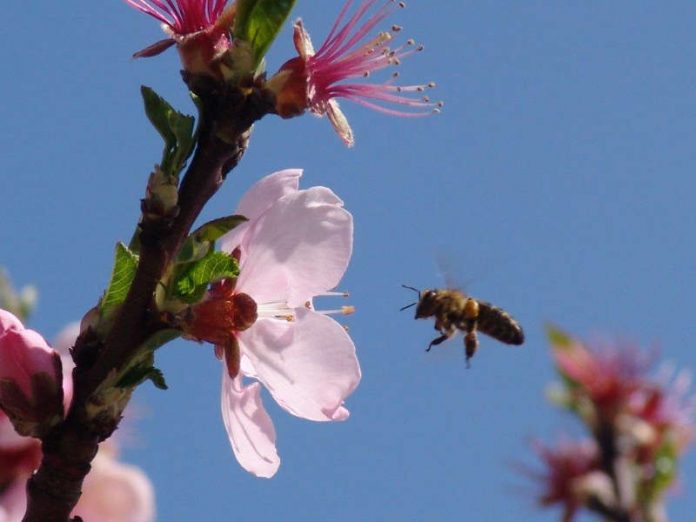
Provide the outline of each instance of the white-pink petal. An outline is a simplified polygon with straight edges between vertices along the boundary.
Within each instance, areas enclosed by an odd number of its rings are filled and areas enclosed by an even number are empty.
[[[358,385],[361,375],[354,344],[342,326],[328,316],[306,309],[296,309],[296,321],[290,322],[274,319],[259,319],[252,328],[240,334],[239,339],[243,351],[254,367],[257,377],[267,388],[280,405],[294,415],[311,420],[320,421],[344,420],[348,415],[348,411],[342,404]]]
[[[22,322],[13,314],[5,310],[0,309],[0,335],[7,331],[11,329],[20,330],[24,329]]]
[[[235,213],[244,216],[250,221],[256,220],[271,206],[279,199],[286,195],[297,191],[299,186],[299,179],[302,175],[302,169],[286,169],[266,176],[253,185],[242,197]],[[221,250],[230,253],[241,244],[241,239],[246,232],[247,223],[243,223],[219,239]]]
[[[246,470],[259,477],[270,478],[277,472],[280,464],[280,459],[277,453],[275,444],[276,436],[273,424],[261,401],[259,383],[254,383],[247,387],[243,386],[239,375],[234,379],[230,378],[227,371],[223,368],[222,390],[221,395],[221,408],[223,420],[232,448],[239,463]]]
[[[313,297],[332,289],[338,284],[347,267],[352,252],[353,223],[351,214],[342,207],[343,202],[330,190],[324,187],[315,187],[289,194],[281,198],[251,226],[244,238],[243,249],[247,254],[241,258],[241,271],[237,284],[238,291],[249,293],[258,304],[285,300],[290,307],[302,306]]]
[[[92,463],[92,470],[87,476],[83,485],[83,492],[79,502],[73,511],[73,515],[80,515],[85,521],[106,522],[152,522],[155,518],[155,500],[153,487],[147,476],[137,467],[119,462],[107,451],[101,450]]]

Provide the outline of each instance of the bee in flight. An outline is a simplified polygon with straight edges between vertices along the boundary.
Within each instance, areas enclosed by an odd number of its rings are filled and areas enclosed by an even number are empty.
[[[470,366],[470,360],[477,350],[479,343],[477,333],[479,331],[505,344],[520,345],[524,343],[524,333],[520,324],[509,314],[500,308],[484,301],[478,300],[455,289],[427,289],[422,291],[406,285],[402,287],[418,292],[418,301],[401,308],[402,311],[412,306],[416,306],[415,319],[435,317],[435,329],[439,331],[441,335],[431,341],[426,351],[450,338],[459,330],[463,332],[467,366]]]

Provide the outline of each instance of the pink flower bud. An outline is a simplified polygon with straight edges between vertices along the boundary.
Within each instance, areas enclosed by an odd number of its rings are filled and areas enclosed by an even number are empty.
[[[63,418],[62,368],[59,354],[50,347],[40,334],[32,330],[25,329],[17,317],[6,311],[0,309],[0,407],[11,420],[16,431],[22,435],[40,437]]]

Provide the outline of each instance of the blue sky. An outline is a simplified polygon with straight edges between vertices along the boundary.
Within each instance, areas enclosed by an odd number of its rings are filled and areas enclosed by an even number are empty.
[[[356,135],[356,148],[347,151],[324,120],[306,117],[285,122],[271,116],[257,124],[249,152],[204,214],[207,219],[232,212],[241,193],[262,175],[288,166],[305,168],[304,186],[326,184],[344,199],[356,222],[355,253],[342,286],[359,312],[345,320],[357,347],[365,377],[347,404],[353,414],[346,423],[320,425],[294,418],[266,401],[277,428],[282,467],[271,482],[245,474],[232,455],[219,414],[219,366],[209,347],[178,341],[157,353],[171,389],[165,393],[146,385],[136,393],[137,418],[128,423],[137,439],[128,441],[124,458],[143,466],[156,485],[160,521],[255,519],[259,520],[554,521],[557,513],[537,511],[525,483],[509,468],[512,462],[531,461],[526,441],[533,434],[553,441],[561,432],[581,433],[573,420],[553,410],[544,400],[544,389],[554,377],[542,326],[549,320],[580,336],[634,341],[646,347],[658,346],[664,359],[694,367],[696,251],[693,241],[696,144],[696,4],[684,0],[671,2],[413,2],[393,19],[427,48],[424,52],[403,62],[404,82],[437,81],[433,97],[447,103],[441,116],[418,119],[397,119],[344,103]],[[148,172],[160,157],[161,143],[142,113],[138,86],[149,85],[182,110],[194,111],[179,78],[176,52],[147,60],[131,61],[131,53],[162,37],[156,24],[118,0],[70,3],[37,0],[30,9],[17,1],[5,6],[0,52],[5,74],[0,86],[0,191],[3,195],[0,259],[18,285],[36,283],[42,296],[31,326],[50,336],[93,306],[107,281],[115,241],[129,240]],[[401,284],[428,287],[444,285],[437,261],[440,257],[470,293],[505,307],[524,325],[528,339],[523,348],[508,348],[485,338],[471,370],[465,370],[460,338],[426,354],[424,350],[433,335],[432,325],[398,309],[414,298]],[[316,41],[321,41],[342,3],[298,1],[294,16],[302,16]],[[681,493],[670,501],[671,520],[688,520],[695,509],[696,455],[685,457]],[[289,32],[282,34],[267,57],[272,72],[292,54]]]

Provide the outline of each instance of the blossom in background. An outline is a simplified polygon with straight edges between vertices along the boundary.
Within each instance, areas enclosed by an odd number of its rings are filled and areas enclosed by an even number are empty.
[[[161,22],[164,31],[168,37],[134,54],[134,57],[149,57],[159,54],[175,44],[178,46],[184,67],[188,72],[218,75],[219,71],[211,65],[214,60],[224,54],[230,47],[230,29],[236,10],[234,2],[227,6],[227,0],[125,0],[128,4]]]
[[[299,56],[286,62],[268,83],[268,87],[277,94],[276,111],[282,117],[294,117],[308,109],[318,115],[326,115],[334,128],[346,145],[352,146],[354,142],[353,133],[337,102],[337,98],[344,98],[378,111],[397,116],[421,116],[437,112],[442,104],[431,102],[423,93],[427,88],[434,87],[434,83],[418,85],[400,86],[393,84],[399,73],[394,73],[389,81],[381,83],[342,83],[346,80],[367,77],[376,72],[399,64],[402,59],[424,48],[410,39],[404,44],[392,49],[388,45],[401,28],[395,24],[389,30],[367,38],[374,28],[386,18],[397,5],[403,7],[403,2],[388,0],[372,14],[367,13],[379,0],[363,0],[352,15],[347,16],[353,1],[348,0],[343,7],[328,36],[316,52],[301,20],[297,20],[294,25],[294,43]],[[400,106],[405,109],[392,108],[389,104]]]
[[[690,389],[691,375],[686,371],[678,372],[671,381],[667,375],[674,372],[666,371],[662,377],[647,383],[634,393],[628,406],[628,414],[639,421],[633,424],[634,439],[639,446],[639,461],[652,464],[658,452],[668,443],[677,456],[683,453],[696,436],[696,397]]]
[[[60,356],[46,342],[40,334],[24,327],[19,319],[9,312],[0,309],[0,407],[11,420],[16,430],[23,435],[40,437],[63,418],[63,400],[62,373]]]
[[[83,493],[73,513],[90,522],[152,522],[155,517],[154,491],[149,479],[139,468],[118,462],[115,443],[111,440],[100,445],[99,451],[92,464],[92,468],[83,485]],[[23,518],[26,506],[26,482],[41,460],[41,445],[37,439],[18,435],[13,429],[8,418],[0,411],[0,522],[20,522]],[[66,365],[70,365],[67,351],[72,345],[79,331],[78,324],[69,325],[58,335],[55,345],[56,351],[62,354]],[[71,383],[66,386],[67,378],[64,382],[66,397],[70,398]]]
[[[235,455],[244,468],[257,476],[272,477],[281,463],[275,445],[275,429],[261,401],[260,384],[264,385],[279,405],[294,415],[314,421],[334,421],[347,419],[349,413],[342,403],[356,387],[361,376],[354,345],[343,327],[324,312],[314,310],[312,299],[316,296],[337,294],[329,291],[338,284],[347,267],[352,248],[352,216],[343,207],[342,201],[329,189],[322,187],[299,190],[300,170],[284,170],[270,175],[257,182],[243,197],[236,212],[250,219],[221,238],[221,248],[239,258],[240,274],[235,282],[223,282],[211,291],[206,301],[193,307],[186,334],[190,337],[216,343],[216,353],[223,361],[221,406],[223,419]],[[246,377],[257,381],[247,386],[242,379]],[[349,306],[335,312],[350,312]]]
[[[572,441],[564,440],[554,449],[538,441],[533,441],[533,448],[542,462],[543,467],[541,471],[526,471],[540,485],[540,492],[537,496],[539,504],[543,506],[561,505],[563,512],[562,521],[570,522],[587,499],[588,495],[594,495],[601,498],[611,494],[611,484],[604,480],[600,471],[599,453],[594,442],[590,439],[581,441]]]
[[[651,360],[637,349],[628,347],[599,347],[591,348],[575,340],[571,340],[567,343],[559,343],[552,346],[553,355],[559,372],[569,383],[570,400],[574,402],[589,400],[598,415],[608,421],[618,414],[631,399],[633,393],[645,383]]]

